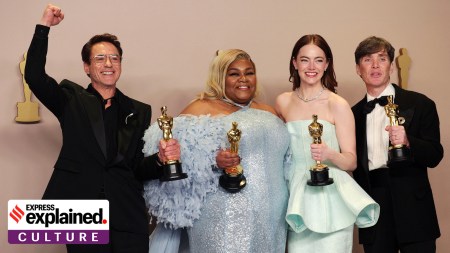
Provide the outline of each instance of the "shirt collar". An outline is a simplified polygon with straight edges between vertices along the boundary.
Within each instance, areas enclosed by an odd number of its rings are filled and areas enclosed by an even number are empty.
[[[117,96],[115,94],[114,96],[110,98],[104,99],[103,98],[97,90],[90,84],[89,85],[86,90],[91,94],[97,97],[101,103],[102,102],[104,105],[107,101],[108,100],[113,99]]]
[[[378,98],[384,96],[389,96],[391,95],[395,97],[395,89],[391,82],[378,97],[374,97],[370,95],[367,92],[367,101],[370,101],[376,98]]]

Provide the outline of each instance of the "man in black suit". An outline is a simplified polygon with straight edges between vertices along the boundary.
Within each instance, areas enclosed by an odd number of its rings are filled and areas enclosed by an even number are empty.
[[[58,119],[62,130],[63,144],[52,175],[44,194],[43,199],[108,199],[110,207],[110,242],[106,245],[67,245],[68,252],[137,252],[148,253],[148,220],[142,195],[143,187],[141,181],[158,178],[162,173],[160,167],[161,163],[169,159],[178,160],[180,156],[180,149],[177,140],[161,141],[158,153],[144,159],[142,151],[144,131],[149,127],[151,116],[151,107],[124,95],[116,86],[121,73],[122,49],[116,36],[109,34],[95,35],[82,48],[82,57],[85,73],[90,77],[91,83],[86,89],[68,80],[64,80],[59,84],[45,72],[45,66],[48,43],[48,35],[51,26],[58,25],[65,16],[59,7],[49,4],[45,10],[40,22],[37,26],[27,54],[27,63],[25,71],[25,79],[36,96]]]
[[[366,85],[367,95],[352,108],[355,117],[357,148],[357,169],[353,172],[355,180],[380,204],[380,217],[378,223],[373,227],[359,229],[359,240],[364,246],[365,253],[387,253],[399,251],[403,253],[418,252],[424,253],[436,251],[435,241],[440,235],[437,217],[432,192],[428,177],[427,167],[437,167],[443,156],[443,148],[440,142],[439,120],[435,104],[432,100],[419,93],[405,90],[390,82],[390,75],[393,71],[393,63],[395,50],[390,43],[382,38],[372,36],[366,39],[359,44],[355,52],[356,71]],[[393,145],[403,145],[410,154],[410,160],[399,166],[389,168],[387,164],[389,143]],[[403,125],[395,125],[391,126],[383,106],[387,102],[383,98],[390,95],[394,96],[394,103],[399,107],[398,117],[405,120]],[[381,100],[380,104],[367,103],[377,98]]]

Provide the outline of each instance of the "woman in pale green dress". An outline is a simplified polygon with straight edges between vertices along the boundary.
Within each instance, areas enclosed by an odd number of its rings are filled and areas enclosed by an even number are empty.
[[[284,120],[291,136],[291,147],[293,155],[293,166],[287,174],[290,195],[286,218],[290,230],[288,236],[288,253],[301,252],[313,253],[317,252],[350,253],[353,245],[353,224],[362,227],[371,227],[377,222],[379,215],[379,206],[348,174],[356,168],[356,148],[354,118],[350,107],[346,100],[335,93],[336,82],[331,49],[323,38],[319,35],[306,35],[299,39],[294,47],[290,61],[290,80],[293,84],[293,91],[283,93],[277,97],[275,109]],[[311,186],[306,184],[310,177],[310,168],[317,160],[329,167],[329,176],[334,180],[333,184],[322,186]],[[313,140],[308,130],[308,126],[312,123],[312,114],[319,116],[317,121],[323,125],[323,131],[320,144],[312,144]]]

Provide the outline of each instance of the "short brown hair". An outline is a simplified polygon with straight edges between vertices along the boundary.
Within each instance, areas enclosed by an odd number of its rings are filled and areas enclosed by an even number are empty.
[[[362,57],[364,57],[384,50],[388,55],[390,62],[393,62],[395,53],[395,48],[386,40],[382,38],[374,36],[371,36],[360,42],[354,53],[355,57],[355,61],[357,65]]]
[[[95,44],[102,42],[108,42],[114,45],[117,49],[121,58],[123,53],[120,43],[118,40],[117,36],[107,33],[103,33],[105,34],[96,35],[91,38],[83,47],[81,53],[82,59],[84,63],[89,64],[90,64],[90,56],[92,48]]]

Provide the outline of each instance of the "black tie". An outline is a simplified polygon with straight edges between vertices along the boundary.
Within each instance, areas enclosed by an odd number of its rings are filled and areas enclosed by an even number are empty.
[[[365,104],[364,111],[366,114],[370,113],[374,109],[376,104],[378,103],[381,106],[385,106],[388,102],[387,97],[389,96],[383,96],[379,98],[375,98],[375,99],[370,101]]]

